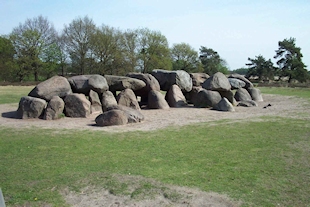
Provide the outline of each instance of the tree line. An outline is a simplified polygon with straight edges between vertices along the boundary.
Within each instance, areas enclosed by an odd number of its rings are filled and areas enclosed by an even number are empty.
[[[28,19],[24,22],[13,28],[12,32],[7,35],[0,36],[0,80],[5,81],[23,81],[32,80],[37,81],[46,79],[56,74],[64,76],[82,74],[97,74],[124,75],[130,72],[138,72],[147,73],[155,69],[178,70],[184,70],[188,72],[203,72],[211,75],[219,71],[225,73],[229,73],[228,67],[226,61],[214,50],[205,46],[201,46],[198,52],[187,43],[180,43],[169,46],[167,39],[161,32],[152,30],[145,28],[121,30],[107,25],[96,26],[92,19],[87,16],[74,19],[59,32],[56,31],[52,23],[46,18],[41,15],[32,19]],[[305,65],[301,62],[302,55],[299,48],[295,46],[295,39],[291,39],[282,41],[277,54],[279,68],[271,66],[271,62],[266,61],[261,55],[253,59],[249,59],[247,75],[258,75],[261,79],[270,78],[281,70],[281,75],[290,75],[291,79],[301,77],[300,73],[307,71]]]

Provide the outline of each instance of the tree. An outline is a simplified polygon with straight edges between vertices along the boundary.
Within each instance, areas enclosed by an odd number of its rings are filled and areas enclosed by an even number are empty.
[[[35,81],[38,81],[39,77],[40,70],[42,70],[42,60],[41,58],[50,46],[55,43],[57,34],[53,26],[48,20],[48,19],[41,16],[35,18],[26,20],[25,23],[21,24],[17,27],[15,27],[10,35],[11,40],[15,49],[17,58],[17,62],[20,68],[20,78],[21,80],[30,73],[33,73]]]
[[[249,69],[247,68],[239,68],[234,70],[233,70],[229,73],[236,73],[242,75],[246,75],[247,74]]]
[[[210,75],[212,75],[216,73],[217,72],[221,72],[228,73],[228,70],[227,65],[225,60],[221,59],[220,55],[215,51],[213,49],[202,46],[201,45],[200,52],[200,56],[199,56],[204,72]]]
[[[255,59],[248,58],[248,61],[249,59],[250,63],[245,64],[249,67],[247,72],[246,77],[257,76],[259,80],[273,80],[275,75],[276,69],[273,65],[272,61],[270,60],[271,59],[267,60],[261,55],[257,56],[256,55]]]
[[[303,56],[301,52],[301,48],[296,46],[295,43],[296,39],[291,37],[291,38],[280,41],[278,43],[279,48],[276,50],[276,54],[273,58],[277,59],[277,65],[279,66],[280,72],[280,76],[288,76],[288,80],[289,84],[293,79],[295,79],[301,82],[305,82],[309,77],[307,73],[306,66],[302,61]]]
[[[14,77],[14,75],[16,67],[14,60],[15,51],[14,47],[12,43],[8,38],[4,36],[0,36],[0,80],[9,81],[11,81]]]
[[[197,72],[198,70],[199,61],[198,56],[198,52],[188,44],[184,43],[179,43],[181,44],[174,44],[171,49],[171,52],[170,50],[172,60],[173,70],[184,70],[188,72]]]
[[[168,46],[168,42],[165,36],[161,34],[162,33],[156,31],[152,31],[148,29],[142,29],[138,31],[139,52],[138,59],[138,67],[141,72],[146,73],[147,73],[154,69],[159,68],[170,70],[172,67],[170,58],[170,51]]]
[[[65,25],[63,32],[63,38],[65,39],[67,52],[70,55],[72,67],[76,67],[77,68],[77,72],[84,75],[88,68],[86,68],[87,59],[90,58],[90,41],[91,37],[94,33],[96,28],[95,24],[92,22],[94,21],[86,16],[83,18],[78,18],[73,20],[69,25]]]

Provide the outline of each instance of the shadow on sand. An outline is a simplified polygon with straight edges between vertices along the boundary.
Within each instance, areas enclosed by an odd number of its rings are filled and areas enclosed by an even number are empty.
[[[17,116],[17,111],[10,111],[8,112],[4,112],[0,115],[5,118],[18,119]]]

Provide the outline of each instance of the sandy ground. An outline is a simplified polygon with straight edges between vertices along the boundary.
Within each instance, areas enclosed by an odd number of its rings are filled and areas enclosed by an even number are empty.
[[[270,95],[263,95],[264,102],[260,102],[258,107],[235,107],[235,112],[223,112],[202,108],[187,107],[183,108],[171,108],[167,110],[141,110],[146,119],[142,123],[129,124],[121,126],[99,127],[95,126],[94,120],[98,114],[93,114],[87,118],[64,118],[54,121],[49,121],[38,119],[23,120],[14,118],[17,108],[17,104],[6,104],[0,105],[0,126],[14,127],[19,128],[48,128],[60,131],[63,129],[88,130],[99,130],[105,132],[149,131],[173,126],[178,127],[194,123],[208,122],[213,123],[218,120],[227,120],[228,123],[239,121],[257,121],[263,116],[294,117],[304,119],[310,121],[310,105],[308,100],[293,97]],[[126,206],[130,207],[137,206],[183,206],[202,206],[215,207],[240,206],[240,202],[233,201],[226,196],[213,193],[209,193],[189,188],[174,186],[165,186],[180,195],[182,195],[180,199],[174,200],[167,199],[162,192],[158,192],[154,198],[145,198],[138,200],[134,200],[127,196],[115,196],[105,189],[99,189],[95,187],[89,186],[80,193],[67,191],[62,192],[62,194],[69,205],[77,207],[92,206],[98,206],[121,207]],[[270,103],[271,107],[263,108]],[[132,176],[127,179],[137,179]]]

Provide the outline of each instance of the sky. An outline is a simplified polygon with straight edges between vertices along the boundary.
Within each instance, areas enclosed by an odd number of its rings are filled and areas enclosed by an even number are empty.
[[[49,20],[59,32],[76,18],[87,16],[93,20],[97,26],[106,25],[118,28],[122,30],[130,29],[147,28],[151,30],[158,31],[167,38],[170,46],[180,43],[187,43],[197,51],[202,46],[213,49],[219,53],[220,57],[226,61],[230,70],[245,67],[248,62],[248,58],[254,58],[260,55],[275,62],[274,58],[275,52],[278,48],[278,42],[291,37],[296,38],[296,46],[300,47],[303,55],[303,62],[310,68],[310,0],[304,0],[219,0],[158,0],[154,1],[142,0],[0,0],[0,35],[7,35],[17,26],[28,18],[32,19],[41,15]]]

